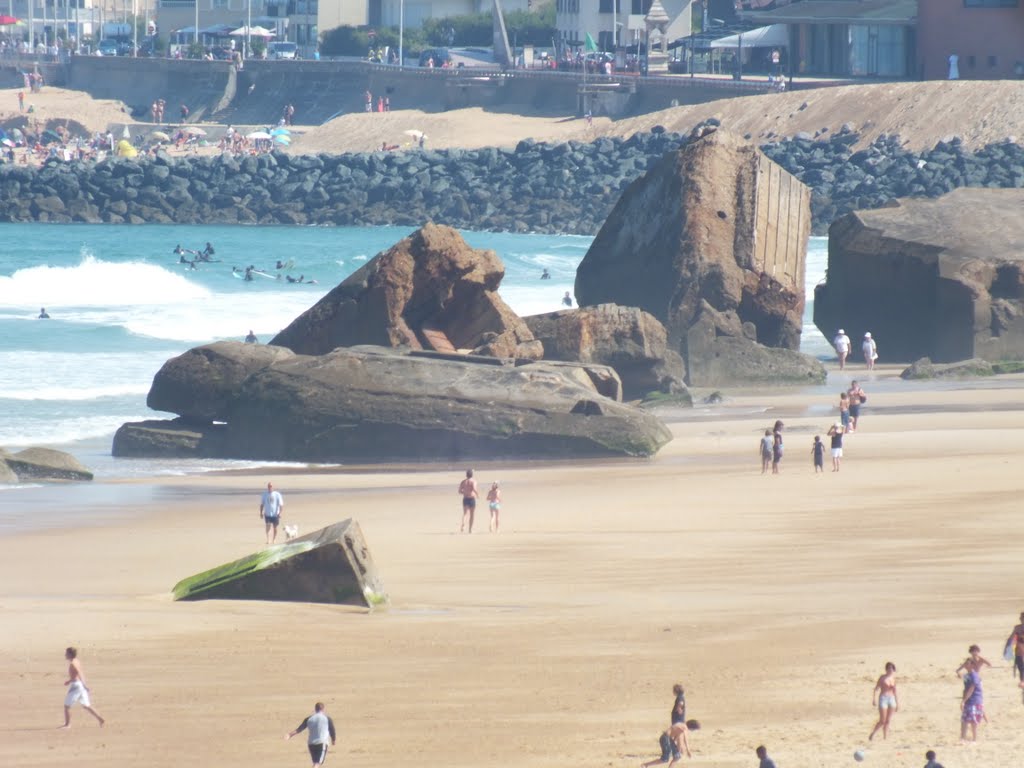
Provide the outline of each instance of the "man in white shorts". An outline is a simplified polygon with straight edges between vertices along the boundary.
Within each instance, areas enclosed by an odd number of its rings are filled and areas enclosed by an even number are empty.
[[[74,704],[78,703],[98,720],[100,726],[102,727],[105,721],[96,710],[92,708],[88,689],[82,672],[80,663],[77,659],[77,649],[69,646],[66,650],[65,657],[69,664],[68,674],[70,678],[64,682],[68,689],[64,704],[65,723],[61,728],[70,728],[70,709]]]
[[[283,499],[280,492],[274,490],[272,483],[268,482],[267,489],[262,495],[259,511],[260,517],[264,520],[266,533],[266,543],[269,545],[276,542],[276,537],[281,515],[283,508]]]

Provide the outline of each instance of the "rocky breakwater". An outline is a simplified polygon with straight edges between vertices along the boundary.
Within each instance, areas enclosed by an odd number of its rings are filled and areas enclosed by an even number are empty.
[[[337,155],[293,155],[278,153],[256,157],[172,157],[163,152],[151,159],[111,159],[98,164],[47,162],[42,169],[0,164],[0,221],[151,223],[229,223],[417,226],[427,219],[470,230],[596,234],[624,189],[669,152],[674,152],[691,140],[687,135],[657,130],[628,138],[601,138],[589,143],[546,144],[525,140],[513,149],[384,152]],[[854,150],[859,138],[850,128],[831,134],[802,134],[761,147],[769,157],[812,189],[813,232],[824,233],[835,218],[853,210],[878,207],[902,196],[937,196],[961,186],[1024,187],[1024,149],[1010,141],[970,153],[954,138],[925,153],[906,152],[897,138],[883,137],[866,149]]]
[[[979,358],[992,361],[1024,359],[1024,191],[992,189],[958,189],[938,199],[906,199],[882,209],[852,213],[836,221],[830,229],[827,281],[815,289],[814,322],[829,339],[841,325],[856,341],[869,330],[877,340],[881,360],[910,361],[923,357],[942,363]]]
[[[826,376],[820,362],[799,353],[807,236],[810,227],[809,190],[747,142],[720,130],[711,130],[664,159],[625,191],[578,268],[575,289],[577,299],[584,307],[608,302],[641,308],[666,326],[669,347],[679,350],[685,362],[688,383],[695,386],[725,386],[746,383],[820,383]]]
[[[93,480],[93,473],[84,466],[74,457],[68,453],[48,448],[32,447],[12,454],[0,447],[0,484],[12,484],[22,482],[33,482],[50,480],[87,481]]]

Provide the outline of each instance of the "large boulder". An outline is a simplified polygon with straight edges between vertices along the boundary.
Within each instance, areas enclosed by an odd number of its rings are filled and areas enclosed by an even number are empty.
[[[475,354],[539,360],[544,350],[521,320],[496,293],[504,274],[503,263],[493,251],[472,249],[452,227],[428,224],[369,261],[273,338],[270,344],[284,346],[300,354],[321,355],[337,348],[364,344],[445,351],[472,350]]]
[[[685,367],[679,353],[668,346],[666,329],[653,315],[635,307],[623,307],[613,304],[602,304],[591,307],[558,311],[524,318],[534,336],[543,343],[546,361],[553,360],[603,364],[615,369],[622,381],[623,397],[630,400],[640,398],[651,392],[679,393],[684,391]]]
[[[242,381],[252,373],[277,361],[293,357],[293,351],[282,347],[224,341],[194,348],[166,362],[156,374],[147,398],[147,404],[151,409],[178,414],[186,420],[198,424],[224,420],[228,404]]]
[[[0,447],[0,484],[14,484],[18,483],[18,478],[16,472],[7,465],[6,460],[11,454]]]
[[[348,519],[280,545],[262,550],[249,556],[182,580],[173,589],[174,600],[228,599],[328,603],[354,605],[372,608],[386,604],[388,600],[364,537],[357,523]]]
[[[595,239],[577,271],[575,293],[580,305],[589,306],[608,302],[645,309],[666,326],[669,343],[683,354],[691,384],[704,364],[716,365],[725,348],[689,350],[689,332],[705,304],[719,312],[736,314],[740,336],[772,348],[799,350],[805,294],[804,281],[807,240],[810,232],[810,190],[751,145],[722,131],[714,131],[665,156],[658,164],[627,188]]]
[[[89,481],[93,480],[93,473],[83,465],[72,455],[62,451],[39,447],[31,447],[12,454],[8,453],[3,456],[2,461],[17,477],[17,481],[24,482],[30,480],[60,480]]]
[[[150,420],[123,424],[115,433],[112,446],[112,455],[116,457],[173,458],[216,457],[223,454],[224,425],[197,425],[179,418],[174,420]]]
[[[830,228],[827,281],[815,289],[814,322],[828,339],[842,326],[856,341],[868,330],[877,339],[881,359],[908,362],[925,356],[938,363],[977,358],[993,361],[1024,358],[1024,206],[1024,189],[961,188],[937,199],[902,199],[883,209],[853,212],[837,220]]]
[[[904,380],[913,380],[943,378],[964,378],[987,377],[993,376],[997,372],[990,363],[981,359],[973,359],[943,364],[936,364],[927,358],[921,358],[902,371],[900,375]]]

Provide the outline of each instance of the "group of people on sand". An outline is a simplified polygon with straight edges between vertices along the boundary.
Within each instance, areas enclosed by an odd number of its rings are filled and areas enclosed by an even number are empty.
[[[474,522],[477,499],[479,495],[477,483],[472,469],[466,469],[465,478],[459,483],[458,492],[462,498],[462,521],[460,527],[460,533],[472,533]],[[497,533],[499,529],[501,502],[501,493],[499,481],[493,481],[486,497],[489,505],[490,518],[489,527],[490,532]]]
[[[832,342],[838,357],[840,370],[844,370],[846,362],[852,348],[852,343],[844,328],[839,328]],[[862,352],[868,371],[873,370],[878,357],[877,344],[870,331],[864,333],[862,344]]]

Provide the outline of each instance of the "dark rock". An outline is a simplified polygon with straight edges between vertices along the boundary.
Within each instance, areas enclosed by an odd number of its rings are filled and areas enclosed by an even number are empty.
[[[993,365],[982,359],[973,359],[944,364],[934,364],[929,358],[925,357],[918,360],[900,373],[901,378],[908,380],[943,378],[963,378],[990,377],[996,373]]]
[[[47,448],[32,447],[13,454],[6,454],[1,458],[8,468],[15,473],[21,482],[28,480],[64,480],[91,481],[94,475],[73,456],[64,452]]]
[[[388,599],[362,532],[356,521],[348,519],[317,531],[183,580],[173,587],[174,600],[231,599],[344,604],[373,608],[387,604]]]
[[[151,420],[123,424],[115,434],[112,447],[112,455],[116,457],[165,458],[219,457],[224,455],[223,442],[225,429],[224,425],[195,424],[176,419],[172,420]]]

